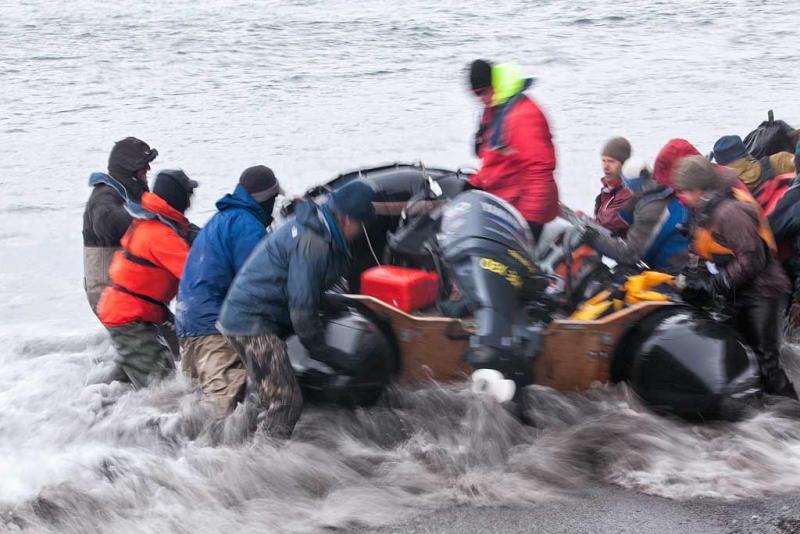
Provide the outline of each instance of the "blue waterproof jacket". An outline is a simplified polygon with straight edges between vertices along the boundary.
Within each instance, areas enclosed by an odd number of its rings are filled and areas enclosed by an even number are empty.
[[[350,256],[344,241],[326,206],[318,206],[310,200],[297,205],[295,218],[261,240],[233,282],[221,310],[217,326],[222,333],[228,336],[272,333],[284,338],[294,332],[309,351],[325,350],[324,330],[320,315],[320,305],[323,293],[350,270]]]
[[[266,234],[266,228],[272,220],[241,184],[237,186],[233,194],[227,194],[216,203],[218,211],[196,237],[190,250],[178,290],[176,310],[176,326],[179,337],[192,337],[219,334],[215,326],[223,301],[236,274],[241,268],[254,248]]]

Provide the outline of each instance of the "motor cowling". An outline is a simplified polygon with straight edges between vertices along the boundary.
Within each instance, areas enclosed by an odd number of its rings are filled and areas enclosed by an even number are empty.
[[[455,197],[444,210],[438,240],[442,250],[442,255],[463,297],[472,311],[477,323],[476,333],[470,340],[470,349],[465,355],[465,360],[475,369],[496,369],[523,387],[531,382],[531,358],[538,352],[541,326],[526,322],[524,301],[543,298],[548,279],[541,277],[533,261],[532,234],[527,223],[516,210],[505,201],[482,191],[468,191]]]

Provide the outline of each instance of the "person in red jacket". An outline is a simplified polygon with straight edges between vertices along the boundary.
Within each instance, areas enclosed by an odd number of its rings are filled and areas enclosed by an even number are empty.
[[[164,377],[175,368],[173,351],[165,336],[164,325],[172,318],[167,304],[175,297],[189,249],[186,233],[189,223],[183,214],[190,204],[190,198],[198,184],[181,171],[163,171],[158,174],[152,193],[143,192],[140,205],[128,205],[135,218],[121,240],[122,249],[115,253],[109,272],[111,285],[103,291],[98,304],[98,316],[108,331],[111,342],[117,353],[115,360],[119,369],[136,388],[146,387],[154,378]]]
[[[605,144],[601,153],[602,159],[602,168],[604,175],[601,181],[603,186],[600,193],[595,199],[594,221],[610,231],[615,236],[625,239],[629,225],[620,216],[619,212],[632,197],[631,191],[625,187],[620,174],[622,166],[631,154],[631,145],[624,137],[617,137],[611,139]]]
[[[476,60],[470,66],[470,83],[473,93],[486,105],[475,141],[476,154],[482,159],[482,167],[470,180],[470,185],[495,195],[505,200],[518,210],[531,227],[534,239],[538,238],[544,224],[554,219],[559,214],[559,193],[554,177],[556,158],[552,138],[547,119],[537,104],[523,93],[533,84],[533,79],[522,79],[518,65],[511,63],[494,65],[484,60]]]

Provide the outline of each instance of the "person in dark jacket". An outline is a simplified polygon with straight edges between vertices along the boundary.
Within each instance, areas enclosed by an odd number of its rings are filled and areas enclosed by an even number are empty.
[[[129,137],[115,143],[108,160],[108,173],[93,173],[89,181],[92,191],[83,213],[84,288],[92,311],[97,315],[97,306],[101,293],[110,283],[108,272],[114,253],[120,249],[120,241],[134,218],[124,209],[127,202],[140,202],[143,193],[149,191],[147,180],[147,173],[150,169],[150,164],[158,155],[158,151],[139,139],[133,137]]]
[[[631,157],[631,145],[624,137],[611,138],[604,146],[601,155],[602,168],[604,175],[601,180],[602,186],[600,194],[596,197],[593,220],[610,231],[616,236],[625,237],[629,225],[620,216],[619,211],[631,200],[632,193],[623,183],[620,173],[623,163]]]
[[[789,283],[775,255],[775,242],[764,217],[755,201],[736,191],[732,181],[723,177],[704,156],[690,156],[681,161],[674,172],[673,181],[682,201],[695,211],[692,247],[694,252],[706,260],[708,267],[697,274],[689,273],[678,284],[686,302],[698,304],[708,303],[718,296],[727,300],[733,314],[732,321],[754,351],[759,363],[763,388],[767,393],[796,397],[796,393],[780,363],[780,348],[782,341],[781,319]]]
[[[121,250],[115,253],[109,272],[111,283],[103,292],[98,303],[98,316],[109,333],[111,342],[117,353],[115,360],[127,379],[137,388],[145,387],[155,378],[164,377],[174,369],[175,354],[164,333],[164,324],[171,325],[168,304],[175,296],[189,249],[185,233],[189,224],[184,215],[197,184],[181,170],[159,172],[152,193],[142,193],[141,205],[129,204],[128,207],[135,218],[121,240]]]
[[[219,415],[223,415],[233,408],[244,386],[246,377],[243,363],[233,348],[218,331],[215,325],[223,302],[235,275],[241,268],[258,242],[265,236],[272,221],[272,214],[276,197],[282,190],[272,170],[260,165],[246,169],[242,174],[233,194],[227,194],[216,203],[218,211],[199,233],[190,250],[177,294],[176,323],[180,344],[182,370],[189,378],[197,380],[202,388],[204,401],[212,404]]]
[[[522,78],[519,67],[514,63],[493,64],[484,60],[475,60],[470,67],[470,86],[474,95],[482,101],[485,107],[475,139],[475,149],[482,162],[480,170],[469,179],[470,186],[498,196],[516,208],[529,224],[534,238],[538,239],[544,224],[554,219],[559,214],[559,192],[554,176],[556,157],[548,121],[541,109],[525,92],[533,83],[533,79]]]
[[[302,395],[287,354],[284,339],[294,332],[313,358],[339,369],[346,357],[339,349],[327,345],[320,310],[323,293],[349,271],[351,261],[347,243],[362,233],[364,223],[374,218],[373,190],[364,180],[355,180],[330,194],[326,204],[320,205],[308,200],[297,205],[295,218],[261,240],[235,278],[222,306],[216,326],[236,350],[246,367],[248,386],[265,408],[266,425],[278,436],[290,437],[302,409]]]
[[[769,224],[779,248],[779,256],[788,275],[792,286],[790,317],[792,328],[800,328],[800,142],[795,149],[794,161],[796,177],[792,185],[777,203],[775,209],[768,216]]]
[[[688,211],[677,199],[672,189],[652,180],[650,168],[643,161],[632,158],[627,160],[620,171],[620,175],[625,187],[634,194],[619,212],[620,219],[629,226],[625,238],[591,231],[591,227],[587,227],[584,237],[586,242],[601,254],[625,265],[634,265],[642,261],[651,269],[669,272],[676,272],[683,268],[688,260],[689,250],[688,240],[679,230],[679,225],[688,221]]]

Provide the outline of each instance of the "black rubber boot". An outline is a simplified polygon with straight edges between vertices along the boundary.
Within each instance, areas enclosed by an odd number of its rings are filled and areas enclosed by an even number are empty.
[[[780,364],[780,348],[782,344],[783,332],[782,322],[784,298],[778,298],[749,301],[743,304],[737,317],[737,328],[744,336],[746,341],[752,348],[758,361],[764,391],[768,394],[785,396],[797,399],[797,395],[792,384]]]

